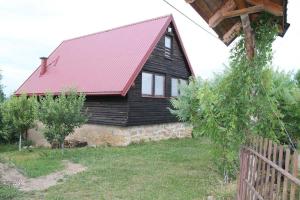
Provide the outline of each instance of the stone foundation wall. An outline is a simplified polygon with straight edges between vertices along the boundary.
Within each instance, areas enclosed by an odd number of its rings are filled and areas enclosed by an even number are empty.
[[[163,140],[173,138],[178,138],[191,137],[192,128],[184,123],[165,123],[167,124],[146,125],[142,126],[120,127],[116,126],[98,125],[86,124],[81,127],[76,129],[73,134],[69,135],[66,139],[67,140],[75,139],[81,141],[86,141],[89,146],[97,145],[96,146],[106,145],[117,146],[126,146],[132,143],[137,143],[142,142]],[[41,123],[38,123],[37,128],[29,130],[28,135],[29,139],[33,141],[36,146],[40,146],[49,147],[50,145],[46,140],[42,134],[43,126]]]

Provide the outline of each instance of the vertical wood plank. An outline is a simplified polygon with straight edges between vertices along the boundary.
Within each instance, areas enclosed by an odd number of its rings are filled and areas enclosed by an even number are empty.
[[[274,183],[275,185],[276,176],[276,172],[275,168],[272,168],[272,173],[271,186],[270,191],[271,189],[272,198],[270,199],[274,200],[276,198],[276,194],[274,190],[275,186]],[[277,161],[277,145],[278,144],[274,143],[273,154],[273,163],[277,164],[278,166]]]
[[[270,199],[271,195],[270,190],[271,186],[270,185],[270,166],[271,165],[267,164],[267,168],[265,180],[265,187],[264,194],[267,199]],[[267,156],[268,160],[271,160],[272,150],[272,142],[270,139],[268,142]]]
[[[281,181],[281,174],[280,172],[276,172],[278,173],[277,178],[277,183],[276,196],[277,198],[275,199],[279,200],[281,195],[280,193],[281,193],[280,189]],[[283,147],[284,146],[280,145],[279,150],[279,155],[278,166],[282,168],[282,164],[283,152]]]
[[[288,180],[286,176],[284,176],[283,191],[282,200],[286,200],[287,198],[288,182]],[[289,172],[287,171],[289,171],[290,155],[290,151],[291,150],[287,149],[284,151],[286,152],[285,157],[285,171]]]
[[[297,177],[298,175],[298,155],[297,151],[294,151],[293,157],[292,159],[293,171],[292,175],[293,173],[293,176]],[[295,200],[296,191],[297,187],[293,182],[291,186],[290,200]]]
[[[252,176],[250,176],[252,169],[252,156],[250,152],[248,153],[247,166],[247,181],[250,182],[250,177]],[[250,199],[250,196],[251,190],[249,186],[247,186],[248,190],[247,189],[246,199]]]
[[[258,169],[256,183],[256,189],[259,194],[260,183],[261,177],[261,171],[262,161],[259,157],[258,160]],[[261,136],[259,139],[259,154],[263,155],[262,154],[263,150],[263,139]]]
[[[264,190],[265,192],[265,186],[264,182],[266,175],[266,164],[263,160],[262,171],[260,185],[260,193],[263,198],[265,198],[265,194],[264,196],[265,193]],[[268,141],[267,139],[264,139],[263,155],[263,157],[266,157],[267,153]]]
[[[240,150],[240,169],[238,185],[238,192],[237,199],[240,200],[241,200],[242,191],[243,179],[243,166],[244,164],[243,159],[243,155],[242,155],[244,150],[242,147]]]

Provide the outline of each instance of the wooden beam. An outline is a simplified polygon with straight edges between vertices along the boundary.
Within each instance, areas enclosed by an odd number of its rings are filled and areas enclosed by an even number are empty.
[[[241,30],[242,29],[242,25],[241,22],[237,22],[236,24],[232,26],[230,30],[226,32],[223,36],[223,41],[225,44],[229,44],[234,38],[234,37],[238,35],[238,34]]]
[[[209,26],[213,28],[217,26],[219,23],[225,19],[239,16],[247,14],[250,14],[260,12],[264,10],[264,7],[261,5],[256,5],[258,6],[254,6],[237,10],[236,10],[225,12],[216,13],[214,16],[209,19]]]
[[[241,15],[241,20],[243,29],[245,36],[245,45],[247,54],[247,58],[250,60],[254,57],[255,51],[255,40],[253,32],[251,26],[249,16],[248,14],[244,14],[246,15]]]
[[[262,5],[256,5],[258,6],[254,6],[250,7],[237,10],[232,11],[230,12],[224,13],[224,18],[230,18],[240,16],[242,15],[255,13],[263,11],[264,9]]]
[[[238,8],[241,9],[246,7],[246,3],[245,0],[234,0]]]
[[[280,5],[269,0],[246,0],[247,2],[248,3],[254,5],[259,5],[263,6],[265,11],[270,13],[276,16],[283,16],[283,7]]]
[[[195,2],[197,0],[185,0],[187,4],[188,3],[191,4]]]
[[[236,4],[235,4],[234,0],[228,0],[219,10],[215,12],[215,13],[211,18],[210,16],[209,22],[209,26],[213,28],[217,26],[220,22],[224,20],[224,13],[226,13],[226,12],[234,10],[236,8]]]

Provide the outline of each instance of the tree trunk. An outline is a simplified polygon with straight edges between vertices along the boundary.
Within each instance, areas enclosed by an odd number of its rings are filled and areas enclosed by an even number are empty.
[[[24,139],[27,140],[28,140],[28,130],[26,128],[25,135]]]
[[[64,153],[64,142],[65,141],[61,142],[61,144],[62,156]]]
[[[22,134],[20,132],[19,139],[19,151],[21,151],[22,145]]]

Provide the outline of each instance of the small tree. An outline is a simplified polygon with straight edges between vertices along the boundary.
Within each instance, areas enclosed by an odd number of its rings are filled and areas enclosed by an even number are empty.
[[[6,137],[8,138],[12,138],[15,131],[19,134],[19,151],[21,151],[22,143],[22,138],[28,139],[27,138],[27,133],[28,129],[33,128],[36,117],[37,109],[37,102],[35,97],[26,97],[28,96],[24,94],[18,97],[14,96],[4,102],[1,108],[2,108],[2,120],[4,127],[4,131],[2,132],[6,133]]]
[[[277,130],[275,128],[280,127],[282,116],[278,107],[274,92],[271,67],[272,63],[272,43],[275,39],[277,35],[277,28],[267,15],[264,15],[253,24],[255,35],[256,46],[254,60],[248,60],[245,48],[245,36],[242,34],[239,41],[235,45],[231,51],[228,67],[223,74],[216,77],[211,81],[200,81],[193,82],[182,92],[182,96],[176,99],[172,99],[172,103],[174,108],[172,112],[178,116],[182,121],[187,121],[193,125],[195,134],[207,135],[215,145],[214,149],[216,164],[224,175],[225,183],[236,176],[238,169],[238,151],[240,147],[246,140],[248,134],[256,134],[276,140],[283,134],[281,129]]]
[[[87,121],[86,117],[82,112],[83,107],[84,105],[85,97],[82,93],[78,95],[76,91],[71,91],[66,93],[62,92],[59,96],[55,97],[51,94],[47,94],[46,96],[41,99],[40,104],[41,103],[40,107],[39,118],[42,123],[47,127],[44,133],[48,141],[52,144],[55,142],[58,142],[63,150],[65,137],[74,131],[74,129],[80,126]]]

